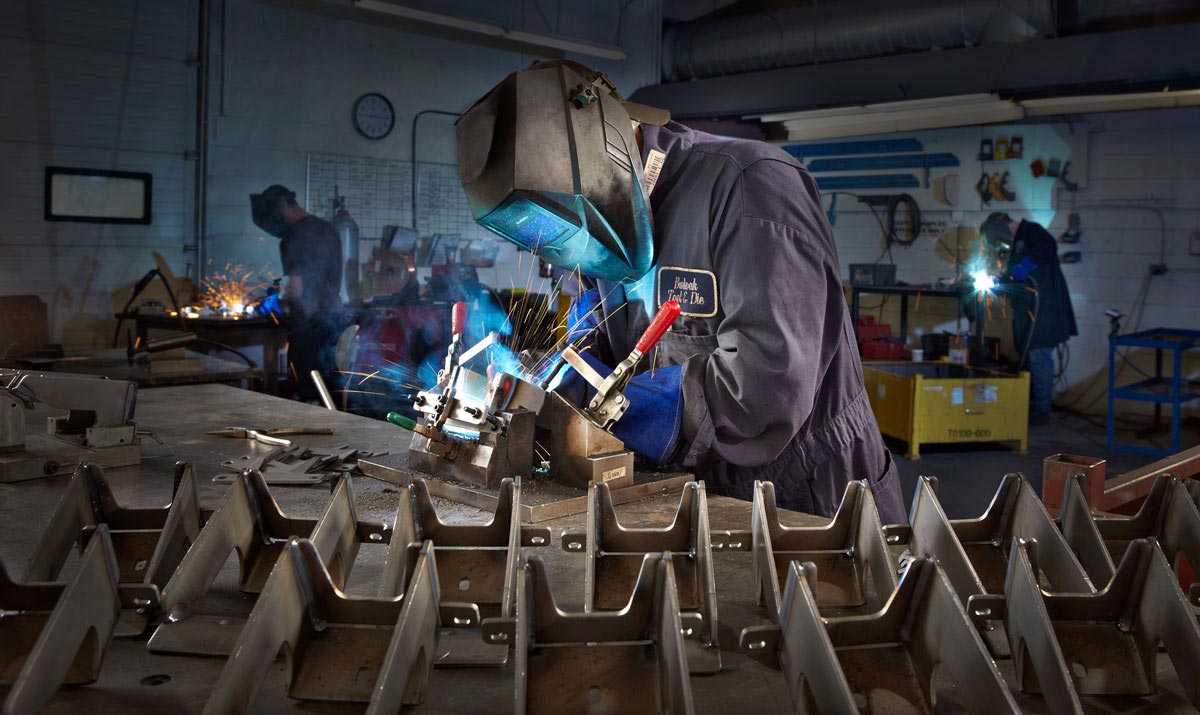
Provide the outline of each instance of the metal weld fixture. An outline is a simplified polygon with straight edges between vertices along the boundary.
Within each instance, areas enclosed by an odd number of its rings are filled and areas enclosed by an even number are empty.
[[[1018,539],[1013,542],[1006,580],[1005,598],[976,597],[968,608],[973,614],[985,609],[1004,621],[1021,690],[1041,694],[1054,714],[1083,713],[1079,695],[1148,695],[1155,691],[1159,645],[1163,646],[1176,671],[1184,693],[1194,706],[1200,707],[1200,626],[1161,551],[1152,539],[1139,539],[1131,542],[1110,583],[1100,592],[1078,593],[1048,592],[1039,583],[1041,545],[1032,540]]]
[[[84,530],[104,524],[108,527],[119,569],[122,598],[127,604],[117,636],[141,635],[158,608],[159,592],[199,533],[205,517],[200,508],[194,470],[184,461],[175,464],[173,498],[166,507],[133,509],[121,505],[114,495],[100,466],[87,463],[78,466],[69,481],[54,513],[40,540],[24,576],[25,581],[56,581],[73,547],[83,548]]]
[[[519,581],[515,647],[516,659],[515,711],[517,715],[570,715],[600,712],[661,713],[688,715],[694,712],[671,553],[645,555],[633,590],[625,607],[614,612],[566,613],[556,603],[543,562],[536,556],[528,557]]]
[[[74,575],[67,583],[14,582],[0,562],[0,685],[11,685],[0,711],[5,715],[35,714],[63,684],[77,685],[95,682],[99,675],[103,659],[120,617],[121,599],[118,590],[119,570],[108,527],[102,524],[88,532],[87,542]]]
[[[584,613],[619,610],[625,607],[641,572],[646,553],[671,552],[688,662],[692,673],[716,673],[722,668],[718,637],[717,602],[706,494],[703,482],[689,482],[683,489],[678,509],[670,525],[663,528],[631,528],[620,525],[608,483],[593,482],[589,489],[589,503],[585,532],[564,532],[561,541],[563,550],[585,554]]]
[[[314,542],[293,537],[287,543],[203,710],[207,715],[247,713],[263,680],[281,649],[285,655],[289,697],[306,700],[370,702],[368,713],[396,713],[404,705],[419,705],[426,696],[440,624],[436,570],[431,544],[412,544],[406,553],[413,573],[405,592],[396,598],[369,598],[349,596],[338,588]]]
[[[403,591],[409,578],[404,559],[399,556],[408,543],[431,541],[437,558],[439,583],[443,598],[476,605],[475,617],[461,615],[446,622],[436,661],[438,666],[474,665],[481,666],[501,665],[506,662],[511,642],[503,630],[484,637],[481,630],[482,622],[493,618],[512,619],[522,546],[538,547],[550,544],[551,531],[544,527],[522,527],[520,520],[520,485],[512,479],[501,480],[496,511],[486,524],[447,524],[438,517],[425,479],[412,479],[410,483],[401,487],[393,537],[379,593],[383,597],[395,596]]]
[[[918,558],[909,565],[895,590],[876,614],[822,617],[818,601],[819,575],[813,563],[790,563],[778,628],[758,627],[759,640],[748,639],[752,652],[776,648],[796,711],[857,715],[861,712],[934,712],[935,701],[939,712],[949,699],[958,710],[980,714],[1020,712],[979,634],[943,572],[930,559]],[[955,685],[952,690],[936,687],[947,680]]]
[[[974,519],[949,520],[936,496],[937,480],[928,476],[919,479],[910,514],[910,524],[887,525],[884,530],[889,544],[906,546],[913,556],[928,556],[937,560],[965,607],[974,595],[1003,594],[1009,549],[1013,539],[1036,539],[1042,546],[1041,573],[1050,590],[1068,592],[1092,592],[1096,590],[1070,546],[1028,482],[1018,474],[1009,474],[1004,477],[993,499],[982,516]],[[990,623],[986,634],[989,646],[997,657],[1007,657],[1007,641],[1002,634],[991,632]]]
[[[1060,525],[1066,539],[1078,555],[1094,584],[1107,584],[1114,575],[1113,559],[1120,556],[1132,541],[1145,538],[1154,539],[1169,564],[1174,565],[1182,556],[1194,570],[1200,566],[1200,512],[1189,488],[1196,480],[1182,480],[1175,475],[1163,474],[1158,476],[1136,514],[1130,517],[1110,517],[1094,518],[1085,497],[1081,474],[1074,474],[1065,479]],[[1200,606],[1200,584],[1191,583],[1187,595],[1191,604]]]
[[[244,593],[260,593],[278,556],[293,535],[309,539],[327,566],[335,585],[343,587],[349,575],[361,543],[389,543],[393,531],[383,522],[360,522],[357,518],[352,480],[346,473],[335,479],[333,497],[320,520],[289,517],[281,511],[260,473],[247,469],[239,474],[162,591],[161,603],[165,619],[156,629],[147,646],[151,652],[208,655],[229,655],[243,624],[239,618],[210,616],[193,612],[191,606],[208,591],[232,551],[238,553],[240,569],[239,586]]]
[[[789,564],[794,561],[809,562],[816,564],[817,583],[815,595],[822,612],[829,614],[867,609],[876,610],[896,588],[897,576],[871,490],[865,481],[855,481],[848,484],[839,508],[829,524],[819,527],[788,527],[780,523],[773,482],[757,481],[755,485],[750,542],[754,557],[756,584],[760,604],[766,608],[770,617],[775,620],[782,606],[781,594],[786,582]]]

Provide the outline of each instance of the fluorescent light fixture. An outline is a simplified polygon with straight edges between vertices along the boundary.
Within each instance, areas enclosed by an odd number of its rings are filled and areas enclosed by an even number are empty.
[[[505,39],[533,46],[612,60],[625,60],[627,55],[619,46],[603,45],[550,35],[543,35],[510,29],[497,25],[419,9],[380,0],[354,0],[355,7],[440,26],[456,29],[475,34]]]
[[[1200,90],[1183,90],[1140,93],[1132,93],[1109,95],[1095,95],[1026,100],[1021,102],[1027,116],[1033,116],[1133,110],[1155,108],[1169,108],[1193,106],[1200,106]]]
[[[1012,101],[1001,99],[994,95],[976,95],[951,97],[867,105],[762,116],[762,121],[782,122],[791,141],[820,139],[1016,121],[1025,117],[1022,108]]]

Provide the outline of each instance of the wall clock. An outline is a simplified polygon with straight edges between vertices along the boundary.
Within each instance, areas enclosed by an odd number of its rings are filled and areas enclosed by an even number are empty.
[[[352,116],[356,130],[364,137],[371,140],[379,140],[391,133],[395,123],[395,111],[389,100],[380,93],[365,93],[354,102]]]

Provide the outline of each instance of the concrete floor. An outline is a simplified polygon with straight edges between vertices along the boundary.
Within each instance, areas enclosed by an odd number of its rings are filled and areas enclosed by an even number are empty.
[[[938,497],[951,519],[977,517],[987,508],[1004,474],[1016,472],[1022,473],[1040,493],[1043,458],[1053,454],[1066,453],[1108,459],[1107,474],[1111,477],[1152,462],[1154,458],[1133,454],[1107,453],[1103,418],[1086,418],[1068,413],[1055,413],[1050,425],[1030,428],[1028,455],[1015,455],[1009,443],[992,443],[945,445],[922,445],[921,458],[915,462],[904,458],[905,446],[901,441],[887,440],[899,469],[906,503],[910,505],[918,477],[924,475],[940,478]],[[1196,444],[1195,431],[1184,430],[1181,449]],[[1133,441],[1137,438],[1130,431],[1122,430],[1117,437],[1123,441]],[[1165,444],[1170,440],[1159,438],[1158,443]]]

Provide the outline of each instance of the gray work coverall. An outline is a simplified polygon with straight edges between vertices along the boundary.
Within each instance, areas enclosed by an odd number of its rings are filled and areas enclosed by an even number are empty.
[[[632,286],[595,280],[603,300],[603,317],[594,346],[598,357],[612,366],[629,353],[660,303],[675,298],[684,312],[642,367],[683,364],[682,458],[713,493],[750,499],[755,479],[774,482],[781,507],[832,517],[850,480],[868,479],[884,524],[906,521],[897,471],[884,444],[866,394],[853,329],[846,307],[832,232],[818,199],[816,183],[797,161],[777,147],[761,142],[722,139],[672,122],[663,127],[643,124],[643,161],[652,176],[659,151],[666,155],[651,192],[657,262],[651,273]]]

